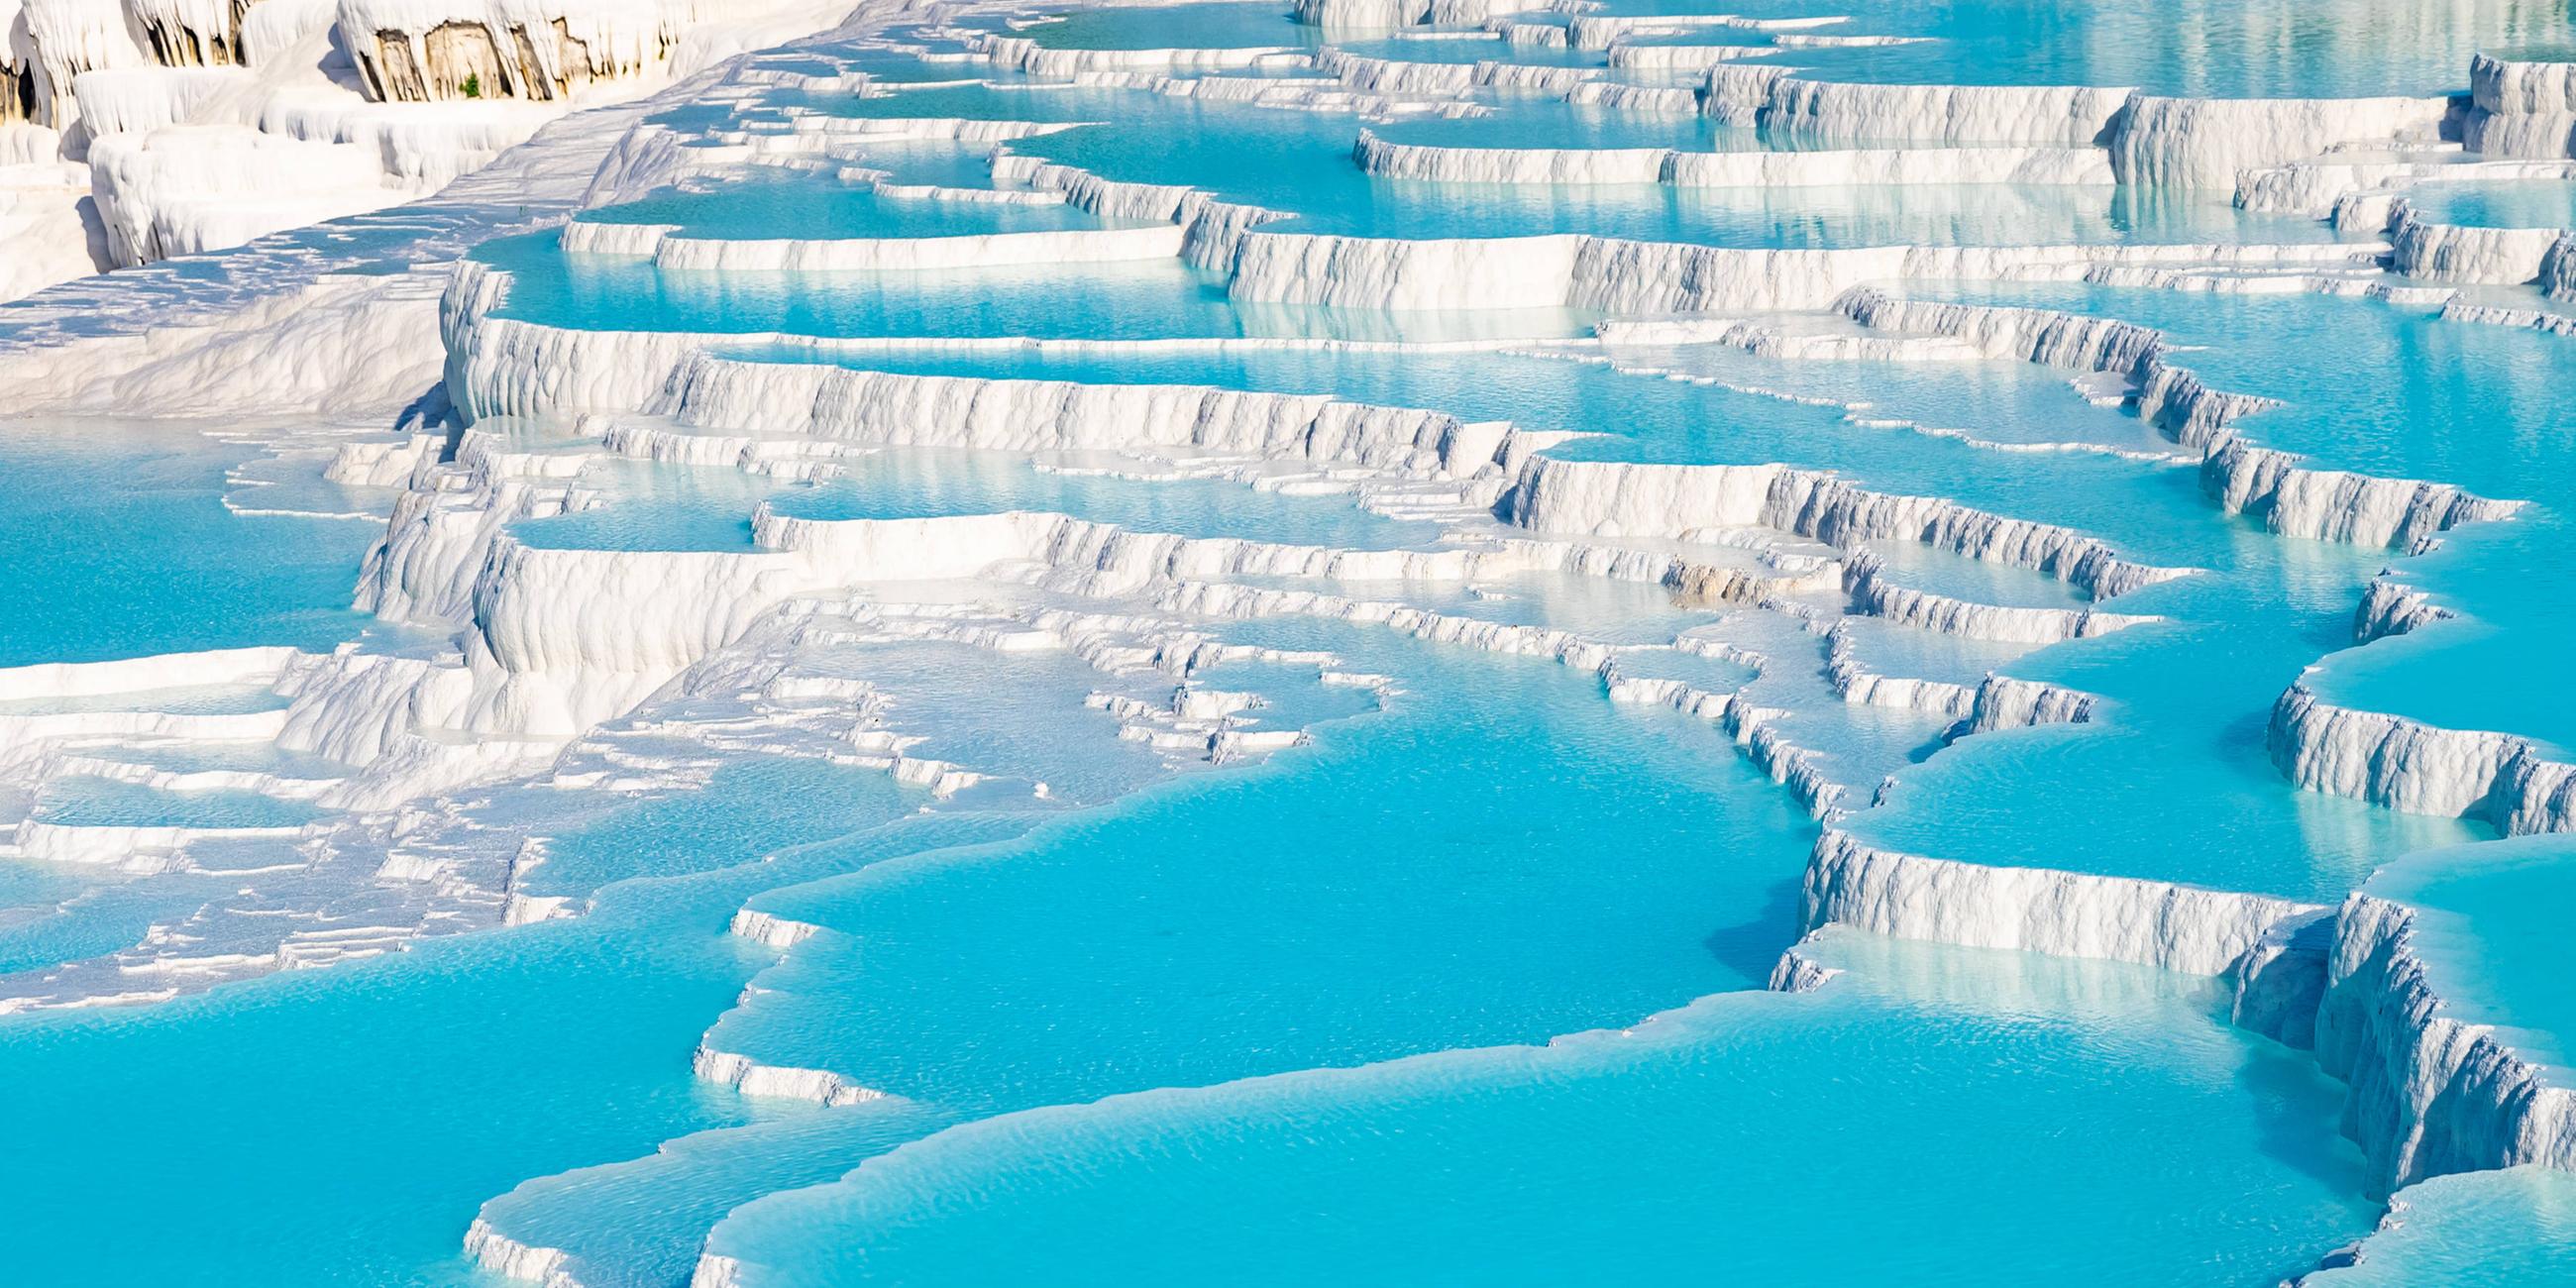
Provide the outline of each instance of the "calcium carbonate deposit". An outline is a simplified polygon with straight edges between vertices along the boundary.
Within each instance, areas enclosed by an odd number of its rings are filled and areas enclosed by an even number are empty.
[[[0,811],[0,1202],[12,1283],[747,1288],[856,1284],[2482,1285],[2576,1283],[2576,726],[2576,411],[2576,55],[2567,3],[1995,0],[1103,0],[0,0]]]

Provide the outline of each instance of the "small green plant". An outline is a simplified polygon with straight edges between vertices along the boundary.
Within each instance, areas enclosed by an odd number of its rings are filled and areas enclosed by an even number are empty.
[[[482,95],[482,88],[479,77],[479,73],[469,73],[468,77],[464,80],[460,87],[463,96],[468,99],[479,99]]]

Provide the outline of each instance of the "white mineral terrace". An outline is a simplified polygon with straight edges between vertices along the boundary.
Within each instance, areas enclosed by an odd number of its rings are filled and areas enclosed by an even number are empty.
[[[2509,352],[2498,387],[2551,387],[2576,331],[2576,227],[2481,217],[2467,195],[2576,187],[2576,64],[2476,53],[2453,95],[2190,97],[2131,85],[1902,83],[1869,59],[1924,56],[1945,37],[1877,12],[1629,14],[1624,5],[1397,0],[1088,7],[1055,23],[1023,3],[718,0],[0,0],[0,431],[43,453],[162,435],[204,465],[222,522],[361,531],[327,608],[221,598],[138,644],[0,636],[0,1064],[39,1012],[161,1006],[192,1015],[330,967],[365,980],[483,939],[540,946],[651,924],[660,900],[715,898],[689,914],[695,1040],[603,1093],[700,1107],[618,1120],[441,1235],[482,1273],[547,1286],[806,1282],[726,1245],[717,1225],[865,1161],[935,1165],[950,1127],[1064,1107],[961,1083],[953,1102],[835,1059],[833,1026],[885,1017],[796,1015],[878,960],[942,950],[869,939],[931,853],[968,856],[1339,764],[1369,729],[1429,727],[1462,695],[1569,685],[1617,737],[1710,741],[1717,767],[1786,802],[1774,905],[1708,912],[1708,930],[1752,920],[1772,933],[1766,1000],[1836,1006],[1861,972],[1834,952],[1845,936],[2195,977],[2231,1041],[2332,1078],[2373,1217],[2405,1188],[2454,1173],[2576,1163],[2563,1035],[2491,1021],[2495,982],[2423,948],[2443,916],[2369,881],[2382,862],[2432,844],[2576,832],[2576,759],[2551,737],[2554,699],[2450,728],[2343,669],[2392,656],[2445,683],[2530,686],[2564,677],[2439,670],[2532,587],[2494,584],[2481,542],[2542,534],[2571,502],[2545,462],[2516,473],[2482,443],[2303,433],[2269,384],[2190,327],[2352,305],[2404,332],[2426,367],[2390,385],[2424,435],[2546,438],[2528,396],[2467,428],[2406,380],[2470,384],[2481,352]],[[747,766],[830,767],[960,840],[832,870],[851,827],[717,860],[816,788],[737,789]],[[713,1164],[700,1132],[911,1122],[849,1155],[637,1198],[629,1177]],[[1578,1026],[1327,1055],[1342,1072],[1465,1049],[1659,1034],[1709,986]],[[681,1257],[613,1266],[603,1241],[526,1214],[605,1186],[641,1228],[689,1224]],[[2172,783],[2172,817],[2016,836],[1998,819],[2132,809]],[[1567,845],[1530,800],[1462,816],[1489,844]],[[617,809],[671,809],[669,841],[592,838]],[[115,530],[167,559],[164,530],[190,522],[169,498]],[[605,871],[595,850],[688,852],[671,870]],[[1567,794],[1603,791],[1570,724]],[[20,529],[71,522],[0,485]],[[2134,840],[2210,826],[2217,856]]]

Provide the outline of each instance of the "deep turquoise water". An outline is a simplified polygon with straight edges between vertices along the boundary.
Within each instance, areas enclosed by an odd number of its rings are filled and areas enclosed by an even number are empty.
[[[2161,614],[2167,621],[2045,651],[2004,664],[2006,673],[2104,695],[2118,707],[2099,723],[2027,730],[1968,740],[1902,776],[1886,807],[1857,819],[1854,831],[1889,848],[1983,863],[2075,869],[2331,901],[2387,859],[2419,847],[2478,839],[2475,825],[2397,814],[2362,804],[2288,789],[2264,752],[2264,712],[2309,660],[2348,641],[2351,604],[2373,563],[2346,549],[2247,537],[2241,563],[2121,598],[2121,610]]]
[[[745,1107],[690,1080],[686,1060],[707,1015],[722,1010],[757,966],[757,955],[722,931],[742,893],[797,869],[775,865],[693,881],[632,886],[579,922],[429,943],[392,959],[264,982],[145,1010],[14,1020],[0,1058],[11,1086],[41,1088],[46,1112],[22,1116],[2,1147],[22,1273],[39,1280],[100,1283],[462,1282],[458,1239],[480,1202],[531,1176],[648,1151],[661,1140],[744,1118]],[[929,822],[810,861],[809,873],[863,862],[876,854],[993,836],[1011,824]],[[147,1204],[155,1214],[154,1239],[106,1238],[115,1213]],[[207,1131],[213,1123],[262,1123],[258,1131]]]
[[[2334,1088],[2287,1053],[2253,1044],[2211,1017],[2208,990],[2126,968],[1878,942],[1853,946],[1850,976],[1818,994],[1717,997],[1625,1032],[1145,1095],[997,1119],[867,1162],[843,1182],[747,1205],[715,1231],[710,1250],[748,1262],[761,1282],[789,1284],[974,1280],[1313,1282],[1318,1277],[1546,1284],[1573,1277],[1698,1278],[1716,1270],[1766,1283],[2266,1281],[2307,1267],[2315,1243],[2351,1229],[2368,1214],[2343,1194],[2359,1161],[2331,1132]],[[2207,1134],[2167,1130],[2184,1116],[2212,1124]],[[2243,1134],[2268,1122],[2258,1149]]]
[[[871,1090],[986,1112],[1501,1040],[1528,1040],[1654,1010],[1656,998],[1755,985],[1784,941],[1772,915],[1788,903],[1806,840],[1776,796],[1718,750],[1716,734],[1677,715],[1607,707],[1592,680],[1542,661],[1453,657],[1291,630],[1299,647],[1327,642],[1365,668],[1395,672],[1406,686],[1389,715],[1316,730],[1317,745],[1250,772],[1175,785],[1105,818],[1071,820],[969,861],[903,864],[754,901],[757,909],[829,929],[759,980],[760,993],[712,1029],[710,1044],[780,1066],[830,1069]]]
[[[563,1250],[578,1260],[583,1282],[603,1286],[685,1283],[694,1270],[706,1233],[736,1207],[770,1194],[828,1183],[862,1159],[927,1136],[961,1119],[954,1113],[905,1101],[878,1101],[831,1109],[794,1112],[738,1127],[718,1128],[677,1139],[651,1156],[535,1179],[484,1207],[483,1218],[524,1243]]]

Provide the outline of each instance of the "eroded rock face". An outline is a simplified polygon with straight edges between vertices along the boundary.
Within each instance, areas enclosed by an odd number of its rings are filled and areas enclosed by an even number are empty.
[[[0,61],[0,123],[16,124],[32,121],[35,107],[35,82],[24,65]]]
[[[2494,156],[2555,158],[2576,155],[2576,63],[2508,60],[2480,53],[2471,65],[2471,106],[2464,124],[2464,141],[2468,149]]]
[[[244,38],[244,23],[255,0],[136,0],[132,12],[148,51],[161,65],[176,67],[205,67],[243,65],[249,63]]]
[[[380,0],[344,0],[337,17],[342,41],[354,54],[369,96],[381,101],[416,102],[505,99],[556,101],[576,94],[593,82],[637,76],[666,60],[679,35],[677,22],[656,3],[598,5],[580,14],[517,0],[393,5]]]

